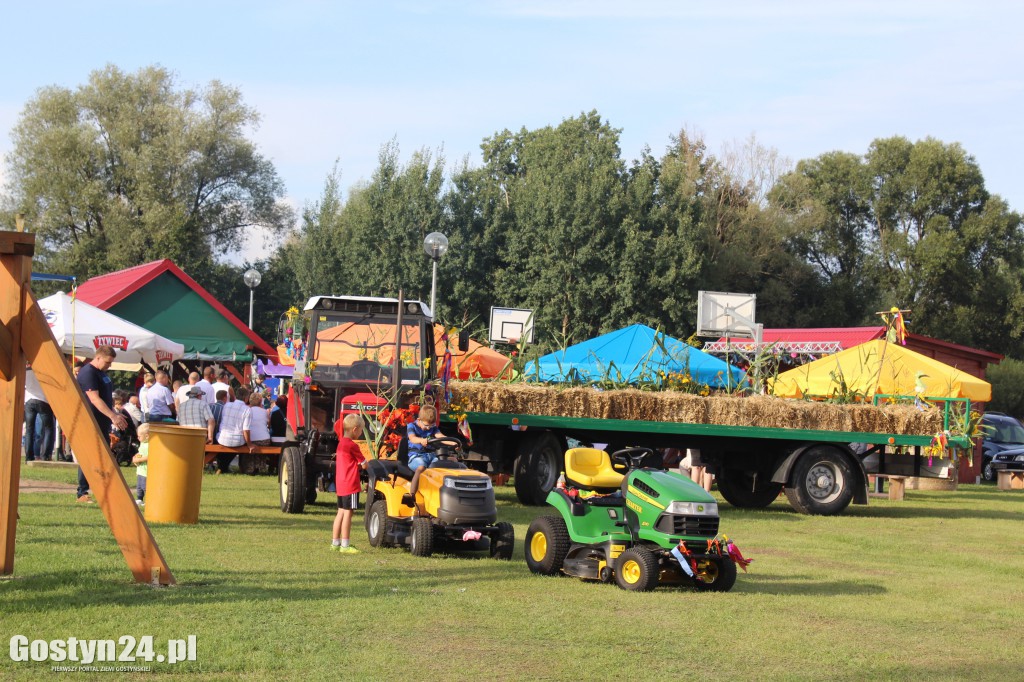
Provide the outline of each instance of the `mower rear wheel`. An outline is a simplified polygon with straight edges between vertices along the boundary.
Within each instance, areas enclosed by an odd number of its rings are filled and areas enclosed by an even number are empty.
[[[382,499],[374,502],[371,506],[368,514],[366,523],[368,539],[369,544],[374,547],[388,547],[393,545],[387,538],[387,537],[392,528],[387,513],[387,505],[386,501]]]
[[[501,522],[497,524],[497,532],[490,537],[489,553],[490,557],[505,560],[511,560],[513,555],[514,545],[514,528],[509,522]]]
[[[703,582],[697,583],[698,589],[704,591],[727,592],[734,586],[737,578],[737,567],[735,562],[731,557],[726,556],[712,557],[697,562],[697,574]]]
[[[553,575],[559,573],[570,547],[570,538],[565,521],[559,516],[543,516],[535,519],[528,528],[524,544],[526,563],[532,572],[545,575]]]
[[[650,591],[658,585],[660,572],[657,558],[653,552],[644,547],[633,547],[622,552],[616,561],[615,572],[616,581],[620,588],[632,591]]]
[[[412,554],[416,556],[428,557],[432,554],[434,547],[434,528],[430,519],[422,517],[413,518],[410,549]]]

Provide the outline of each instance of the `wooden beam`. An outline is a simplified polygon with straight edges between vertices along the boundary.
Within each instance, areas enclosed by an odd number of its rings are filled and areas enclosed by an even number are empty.
[[[21,459],[21,438],[24,419],[24,398],[25,362],[20,344],[13,342],[21,336],[21,311],[25,289],[31,278],[31,257],[16,253],[16,246],[34,246],[34,236],[0,231],[0,322],[11,339],[4,353],[4,377],[0,381],[0,575],[12,575],[14,570],[16,531]],[[26,236],[30,238],[27,242],[16,238]]]
[[[88,401],[65,360],[33,295],[28,291],[22,310],[22,347],[61,426],[65,432],[93,493],[136,581],[145,584],[156,580],[165,585],[176,583],[109,447],[109,439],[101,431]]]
[[[26,256],[30,257],[34,255],[35,235],[31,233],[13,232],[0,232],[0,255]]]

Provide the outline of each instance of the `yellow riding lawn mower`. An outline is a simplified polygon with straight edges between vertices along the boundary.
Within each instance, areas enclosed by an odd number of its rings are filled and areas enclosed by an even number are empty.
[[[426,446],[436,452],[437,460],[420,475],[415,500],[409,493],[413,472],[408,466],[408,444],[404,438],[395,460],[383,459],[372,460],[367,467],[368,491],[366,502],[365,522],[369,543],[375,547],[408,546],[414,556],[430,556],[435,550],[466,551],[488,551],[492,558],[508,560],[512,558],[515,531],[509,522],[496,523],[497,515],[494,490],[490,476],[469,468],[461,462],[462,444],[457,438],[443,437],[430,440]]]

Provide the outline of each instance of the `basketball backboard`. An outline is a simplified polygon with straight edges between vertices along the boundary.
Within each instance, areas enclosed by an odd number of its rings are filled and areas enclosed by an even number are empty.
[[[534,337],[533,310],[491,307],[489,338],[491,343],[513,343],[523,339],[528,343],[533,343]]]
[[[756,337],[758,326],[755,321],[756,307],[756,294],[699,291],[698,304],[697,335],[706,336],[731,336],[738,335]]]

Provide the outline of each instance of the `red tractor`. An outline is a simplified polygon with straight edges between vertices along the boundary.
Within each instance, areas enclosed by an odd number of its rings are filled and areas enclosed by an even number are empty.
[[[288,440],[282,451],[279,472],[280,506],[284,513],[301,513],[307,503],[315,501],[318,491],[328,489],[334,477],[334,456],[337,446],[334,423],[350,411],[372,416],[385,406],[401,408],[416,400],[433,375],[436,366],[433,326],[429,308],[421,302],[390,298],[319,296],[310,298],[303,311],[284,316],[279,327],[279,343],[296,367],[288,391]],[[372,429],[377,423],[373,418],[367,424]]]

